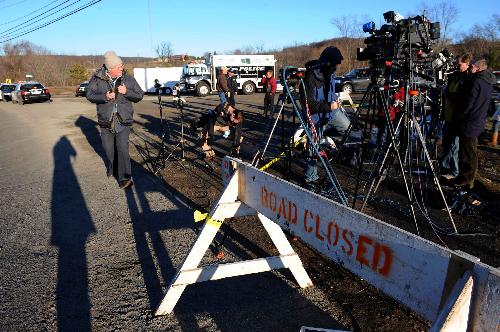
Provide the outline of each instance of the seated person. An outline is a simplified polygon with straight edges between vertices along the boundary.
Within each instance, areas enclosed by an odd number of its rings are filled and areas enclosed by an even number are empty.
[[[242,139],[241,131],[243,120],[243,112],[235,109],[235,107],[226,102],[220,104],[213,110],[209,110],[196,121],[191,124],[191,128],[195,133],[198,128],[202,128],[202,134],[200,142],[207,158],[212,158],[215,154],[212,148],[214,132],[217,131],[231,135],[233,142],[231,151],[231,155],[239,155],[239,149]]]

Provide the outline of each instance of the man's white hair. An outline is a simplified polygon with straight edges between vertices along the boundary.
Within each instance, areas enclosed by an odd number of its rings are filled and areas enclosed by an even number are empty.
[[[473,65],[479,68],[481,71],[487,69],[488,67],[487,60],[485,59],[480,59],[476,61],[475,61]]]

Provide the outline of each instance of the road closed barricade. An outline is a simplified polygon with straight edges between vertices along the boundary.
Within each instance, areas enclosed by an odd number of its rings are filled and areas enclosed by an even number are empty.
[[[171,284],[156,314],[165,314],[171,312],[186,286],[192,283],[283,268],[289,268],[301,287],[313,285],[284,234],[283,229],[300,238],[304,242],[328,258],[354,273],[412,310],[433,322],[433,331],[498,331],[500,312],[500,271],[464,253],[453,251],[316,194],[269,174],[238,160],[227,157],[222,161],[222,176],[225,186],[225,190],[208,215],[206,223],[183,264]],[[241,262],[197,267],[225,218],[256,214],[279,251],[279,256]]]

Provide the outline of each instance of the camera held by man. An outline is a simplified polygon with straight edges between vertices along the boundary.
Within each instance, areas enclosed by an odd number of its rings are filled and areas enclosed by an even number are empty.
[[[217,105],[214,110],[209,110],[204,114],[201,115],[199,119],[191,123],[191,129],[193,133],[197,133],[198,128],[202,128],[202,132],[200,140],[200,144],[206,158],[212,158],[215,154],[212,148],[214,140],[214,134],[216,131],[222,133],[224,138],[232,138],[231,156],[238,156],[242,139],[242,125],[244,117],[243,112],[240,110],[235,109],[235,107],[227,102]]]

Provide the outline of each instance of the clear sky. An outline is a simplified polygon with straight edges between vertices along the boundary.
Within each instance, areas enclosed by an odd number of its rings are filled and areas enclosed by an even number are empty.
[[[355,14],[368,17],[379,25],[384,12],[393,10],[405,16],[415,11],[421,1],[383,0],[301,0],[274,1],[256,0],[252,1],[222,0],[203,1],[193,0],[102,0],[101,2],[63,20],[13,41],[26,40],[45,47],[53,53],[77,55],[100,55],[110,48],[123,56],[154,56],[153,47],[163,41],[171,42],[175,54],[187,53],[200,56],[207,51],[227,52],[250,45],[262,44],[265,49],[279,48],[297,43],[307,43],[340,36],[330,21],[333,17]],[[456,0],[451,2],[459,9],[458,22],[452,25],[454,32],[468,31],[472,25],[486,23],[494,13],[500,14],[500,0]],[[42,10],[26,18],[7,23],[40,8],[48,8],[64,2],[51,0],[0,0],[0,37],[7,30],[42,12]],[[89,0],[82,0],[54,17],[89,2]],[[430,5],[435,1],[427,0]],[[74,2],[68,0],[65,5]]]

